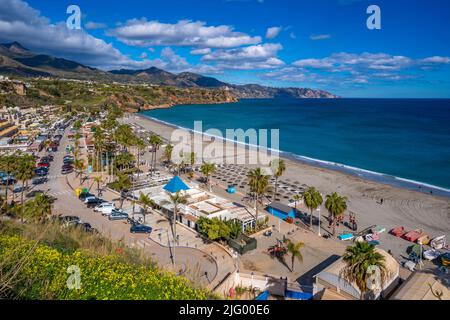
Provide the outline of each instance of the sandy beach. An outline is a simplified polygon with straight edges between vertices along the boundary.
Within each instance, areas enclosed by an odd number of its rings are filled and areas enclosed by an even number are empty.
[[[282,178],[283,180],[298,181],[309,186],[315,186],[324,196],[335,191],[348,198],[348,211],[356,214],[357,219],[360,230],[373,225],[379,225],[384,227],[388,230],[398,226],[404,226],[407,230],[422,229],[431,237],[443,235],[450,236],[450,199],[433,195],[391,186],[367,180],[341,172],[318,167],[285,158],[287,169]],[[124,121],[130,123],[135,123],[147,129],[160,135],[164,138],[170,140],[174,127],[137,114],[131,114]],[[404,254],[405,248],[409,243],[402,239],[395,238],[385,233],[381,239],[383,249],[391,250],[398,256]],[[235,145],[226,141],[226,154],[230,154],[229,151],[234,151],[234,155],[244,155],[249,156],[250,154],[243,145]],[[219,159],[203,159],[207,161],[216,161]],[[224,142],[216,140],[214,143],[224,144]],[[322,216],[327,214],[323,207]],[[302,210],[306,210],[306,208],[299,206]],[[382,198],[384,203],[379,204]],[[257,152],[253,150],[249,152]]]

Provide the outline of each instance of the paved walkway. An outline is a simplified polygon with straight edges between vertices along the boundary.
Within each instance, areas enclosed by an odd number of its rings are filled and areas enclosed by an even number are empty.
[[[159,243],[155,241],[147,235],[137,234],[131,234],[129,231],[130,225],[123,221],[110,221],[105,217],[86,207],[76,196],[73,190],[79,186],[80,180],[73,174],[66,176],[61,176],[59,173],[63,161],[64,152],[59,152],[55,155],[55,159],[50,168],[50,175],[52,178],[44,185],[40,186],[35,189],[45,190],[49,189],[49,193],[57,198],[54,208],[54,214],[71,215],[79,216],[85,222],[89,223],[100,232],[114,241],[122,241],[129,246],[142,249],[147,253],[163,268],[170,268],[171,264],[171,252],[175,257],[176,266],[185,266],[188,270],[186,276],[200,285],[206,286],[213,289],[234,267],[234,261],[230,256],[223,258],[219,255],[217,248],[211,250],[209,246],[202,246],[203,251],[192,247],[180,247],[176,248],[174,253],[172,248],[167,248],[163,242]],[[103,198],[110,201],[118,198],[117,194],[108,191],[103,193]],[[64,150],[68,143],[66,134],[61,141],[60,149]],[[153,222],[158,222],[157,216],[152,217],[147,215],[150,224]],[[219,264],[210,254],[211,251],[214,255],[213,256],[223,259]],[[83,187],[90,187],[93,182],[84,182]],[[126,209],[129,210],[130,203],[125,203]],[[180,238],[189,242],[190,237]],[[193,237],[191,241],[195,244]],[[160,216],[161,220],[166,220]],[[155,229],[155,225],[151,226]]]

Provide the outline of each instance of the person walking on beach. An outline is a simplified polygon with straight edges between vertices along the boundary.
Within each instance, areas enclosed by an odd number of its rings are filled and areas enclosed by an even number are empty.
[[[383,205],[384,200],[385,199],[381,198],[380,204]]]

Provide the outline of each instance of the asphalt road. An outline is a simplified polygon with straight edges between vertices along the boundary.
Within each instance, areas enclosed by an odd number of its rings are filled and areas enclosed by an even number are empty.
[[[163,268],[169,268],[172,264],[170,256],[170,249],[162,246],[149,239],[148,235],[129,233],[130,225],[123,221],[110,221],[99,213],[95,213],[92,209],[88,209],[76,196],[68,182],[76,183],[75,173],[65,176],[60,173],[66,146],[69,144],[66,133],[61,141],[60,147],[54,158],[49,171],[49,182],[35,189],[47,190],[49,194],[57,198],[54,207],[54,214],[69,215],[78,216],[84,222],[90,223],[97,230],[114,241],[122,241],[129,246],[139,248],[143,250],[147,253]],[[223,279],[225,271],[220,269],[216,262],[210,256],[199,250],[192,248],[179,247],[175,249],[175,259],[176,271],[184,265],[188,271],[186,276],[203,285],[206,285],[211,288]],[[105,194],[105,201],[114,199]]]

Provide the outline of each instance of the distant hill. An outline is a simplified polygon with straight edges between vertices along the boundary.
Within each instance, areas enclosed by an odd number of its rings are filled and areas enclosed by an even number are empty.
[[[154,67],[143,70],[130,70],[126,69],[114,70],[108,72],[87,66],[74,61],[43,54],[37,54],[27,49],[17,42],[6,44],[0,44],[0,74],[30,77],[60,77],[84,80],[90,80],[102,82],[143,83],[153,85],[178,87],[183,88],[200,88],[223,89],[227,90],[237,98],[276,98],[280,97],[287,98],[337,98],[337,96],[325,91],[306,88],[274,88],[254,84],[244,85],[237,85],[226,83],[214,78],[188,72],[176,74]]]

